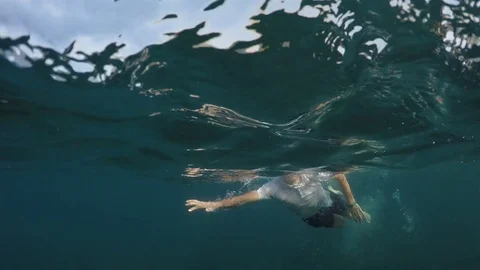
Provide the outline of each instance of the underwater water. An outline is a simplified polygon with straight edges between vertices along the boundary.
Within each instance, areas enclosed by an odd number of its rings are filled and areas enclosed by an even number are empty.
[[[480,1],[390,0],[341,1],[253,0],[184,1],[174,0],[110,1],[0,0],[0,243],[0,269],[448,269],[479,269],[480,252],[478,160],[480,152]],[[350,169],[349,181],[358,203],[373,216],[370,224],[349,224],[343,229],[315,229],[307,226],[280,205],[270,201],[214,213],[186,212],[185,199],[215,200],[255,189],[265,181],[261,179],[304,169],[335,171]]]

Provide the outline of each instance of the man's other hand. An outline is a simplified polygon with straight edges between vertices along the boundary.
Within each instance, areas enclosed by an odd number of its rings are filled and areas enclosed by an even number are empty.
[[[361,208],[358,204],[354,204],[353,206],[349,208],[349,216],[354,220],[359,223],[369,222],[369,220],[366,215],[366,214]]]

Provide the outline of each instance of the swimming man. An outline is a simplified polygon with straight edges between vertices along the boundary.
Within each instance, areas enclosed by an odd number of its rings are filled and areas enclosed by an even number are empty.
[[[314,227],[335,228],[342,227],[347,219],[351,219],[359,223],[370,222],[370,215],[362,210],[355,200],[346,177],[343,173],[335,174],[327,172],[313,173],[309,172],[307,173],[294,173],[274,178],[256,190],[251,191],[238,196],[218,201],[209,201],[187,200],[186,203],[189,212],[202,209],[208,212],[212,212],[218,209],[236,207],[242,205],[267,199],[275,199],[282,202],[303,220],[307,224]],[[341,193],[330,186],[326,189],[323,187],[333,180],[336,180],[340,187]]]

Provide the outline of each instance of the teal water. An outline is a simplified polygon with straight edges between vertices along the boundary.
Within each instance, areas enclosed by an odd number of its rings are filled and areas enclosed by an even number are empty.
[[[0,0],[0,185],[0,269],[408,269],[479,269],[480,239],[477,199],[480,189],[477,179],[480,129],[479,2],[475,1],[220,1],[85,1],[81,2]],[[270,176],[308,168],[336,171],[347,168],[354,172],[348,177],[357,200],[374,218],[370,225],[349,224],[343,230],[311,229],[273,201],[215,213],[187,212],[183,203],[189,198],[218,199],[259,187],[263,180],[248,181],[251,175]]]

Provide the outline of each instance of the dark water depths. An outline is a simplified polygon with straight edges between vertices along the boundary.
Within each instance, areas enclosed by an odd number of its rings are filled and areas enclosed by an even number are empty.
[[[5,269],[221,269],[299,269],[477,269],[480,251],[476,199],[480,193],[476,179],[480,129],[480,1],[371,0],[367,1],[175,1],[171,0],[115,1],[28,1],[1,0],[0,21],[0,209],[3,222],[0,228]],[[274,175],[306,168],[353,169],[352,185],[358,198],[373,215],[375,221],[369,228],[350,227],[342,231],[310,231],[271,204],[248,207],[215,215],[186,215],[183,200],[192,197],[209,199],[246,189],[240,184],[214,184],[212,180],[243,181],[254,175]]]

